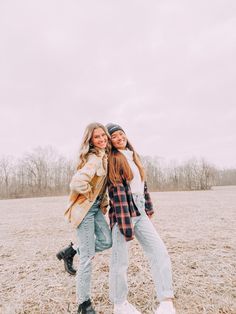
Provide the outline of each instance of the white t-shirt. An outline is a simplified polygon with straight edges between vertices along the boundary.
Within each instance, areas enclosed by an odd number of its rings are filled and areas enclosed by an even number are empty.
[[[128,149],[124,150],[119,149],[120,152],[125,156],[132,171],[134,177],[133,178],[130,182],[129,185],[130,183],[131,192],[134,193],[144,194],[144,181],[141,180],[141,178],[140,173],[138,168],[133,160],[133,152],[129,150]]]

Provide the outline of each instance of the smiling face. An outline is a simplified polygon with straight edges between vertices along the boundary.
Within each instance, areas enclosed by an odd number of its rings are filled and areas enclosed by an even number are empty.
[[[102,149],[106,148],[108,142],[108,138],[105,132],[102,128],[98,128],[94,129],[91,140],[92,144],[96,147],[100,149]]]
[[[114,132],[111,135],[111,141],[113,146],[117,149],[125,149],[127,144],[127,138],[125,133],[122,130],[118,130]]]

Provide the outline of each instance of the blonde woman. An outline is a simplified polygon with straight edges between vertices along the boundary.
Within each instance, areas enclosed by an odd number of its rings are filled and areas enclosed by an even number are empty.
[[[113,241],[112,254],[110,269],[110,298],[114,305],[114,314],[141,314],[132,304],[127,301],[128,288],[127,279],[128,257],[128,244],[135,236],[141,245],[149,261],[152,275],[156,290],[157,296],[160,302],[160,306],[156,309],[155,314],[175,314],[175,310],[172,301],[174,297],[172,285],[172,275],[170,259],[166,248],[156,229],[149,218],[154,214],[152,203],[147,188],[144,170],[141,161],[128,140],[126,134],[121,126],[111,123],[106,126],[111,137],[112,149],[109,158],[109,165],[108,184],[110,203],[109,215]]]
[[[99,123],[93,123],[88,125],[85,131],[80,150],[79,161],[76,174],[72,178],[70,185],[71,192],[69,205],[65,213],[65,217],[75,226],[79,245],[78,249],[80,257],[79,268],[77,272],[77,299],[79,304],[77,314],[94,314],[96,313],[92,306],[90,296],[90,288],[92,265],[92,260],[96,252],[100,252],[111,247],[112,243],[110,229],[104,217],[108,203],[106,195],[107,161],[107,155],[109,143],[109,135],[105,127]]]

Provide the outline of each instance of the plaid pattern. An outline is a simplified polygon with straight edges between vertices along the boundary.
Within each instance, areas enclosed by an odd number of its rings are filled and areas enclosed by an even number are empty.
[[[124,180],[124,182],[115,186],[108,182],[108,189],[110,202],[109,217],[111,230],[117,221],[121,233],[125,236],[126,241],[131,241],[134,237],[134,230],[132,222],[130,218],[133,217],[140,216],[138,209],[133,200],[132,193],[129,185]],[[146,214],[150,217],[154,212],[153,207],[150,196],[147,189],[147,185],[145,181],[144,187],[145,207]]]
[[[148,191],[147,184],[145,181],[144,185],[144,189],[145,205],[145,209],[146,213],[149,217],[153,215],[154,213],[153,205],[151,199],[149,192]]]

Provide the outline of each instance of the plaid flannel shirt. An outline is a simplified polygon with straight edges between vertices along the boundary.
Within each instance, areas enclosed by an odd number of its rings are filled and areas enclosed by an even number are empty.
[[[117,222],[121,233],[125,236],[126,241],[131,241],[134,237],[134,228],[132,222],[131,217],[135,217],[140,215],[139,211],[133,200],[132,193],[130,187],[126,182],[118,184],[115,186],[109,182],[108,185],[108,189],[110,202],[109,217],[111,230],[116,222]],[[154,212],[152,202],[148,191],[146,181],[144,185],[145,208],[146,214],[150,217]]]

